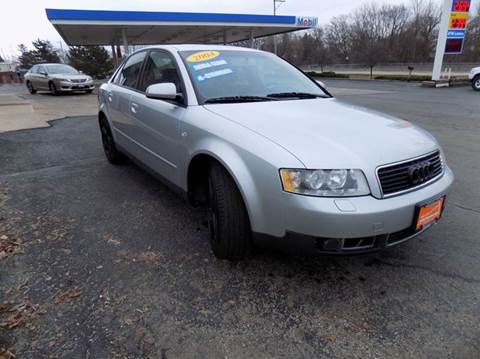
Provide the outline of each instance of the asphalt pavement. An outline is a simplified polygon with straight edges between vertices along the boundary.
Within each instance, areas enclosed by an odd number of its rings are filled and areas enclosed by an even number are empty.
[[[0,351],[7,349],[21,358],[365,358],[479,358],[480,352],[480,95],[469,88],[428,89],[409,83],[331,80],[324,82],[341,100],[404,118],[432,132],[441,143],[456,177],[442,222],[422,236],[387,252],[368,256],[338,258],[324,257],[300,258],[272,252],[262,252],[243,262],[233,263],[216,260],[210,250],[203,212],[190,206],[152,177],[131,163],[116,167],[108,164],[103,155],[97,122],[94,116],[73,117],[51,122],[49,128],[0,133],[0,245]]]

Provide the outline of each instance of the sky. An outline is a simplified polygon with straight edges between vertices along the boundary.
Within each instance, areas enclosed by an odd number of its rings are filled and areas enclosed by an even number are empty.
[[[0,19],[0,55],[7,57],[17,54],[17,45],[21,43],[30,44],[32,40],[39,38],[51,40],[57,48],[62,40],[53,27],[48,21],[45,14],[45,8],[78,9],[160,11],[206,12],[273,14],[273,0],[158,0],[3,0],[0,9],[2,15]],[[338,1],[326,0],[287,0],[278,10],[278,15],[293,15],[318,16],[320,24],[326,24],[332,17],[348,13],[363,4],[373,2],[395,4],[403,3],[408,4],[410,0],[342,0]],[[434,0],[438,3],[442,0]],[[480,0],[474,0],[477,4]]]

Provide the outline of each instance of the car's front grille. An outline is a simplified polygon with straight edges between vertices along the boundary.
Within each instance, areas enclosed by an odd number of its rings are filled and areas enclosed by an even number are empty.
[[[443,171],[443,166],[439,151],[434,152],[434,153],[409,161],[382,167],[378,169],[377,173],[381,186],[382,192],[384,196],[390,195],[417,187],[441,175]]]
[[[82,83],[86,82],[86,79],[72,79],[71,81],[74,83]]]

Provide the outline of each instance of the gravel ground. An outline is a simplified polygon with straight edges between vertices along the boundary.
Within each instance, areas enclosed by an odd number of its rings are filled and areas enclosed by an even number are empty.
[[[467,88],[437,90],[420,88],[416,85],[383,82],[325,81],[328,87],[344,101],[398,115],[430,130],[444,146],[449,163],[457,176],[443,221],[421,237],[387,252],[370,256],[339,258],[299,258],[277,253],[262,252],[243,262],[235,264],[216,260],[210,250],[202,211],[192,208],[156,180],[132,164],[114,167],[104,160],[96,119],[88,116],[54,121],[51,128],[0,133],[0,359],[9,358],[7,350],[21,358],[301,358],[478,358],[480,354],[480,140],[480,96]]]

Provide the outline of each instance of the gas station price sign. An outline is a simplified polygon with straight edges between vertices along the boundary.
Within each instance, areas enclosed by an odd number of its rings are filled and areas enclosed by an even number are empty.
[[[470,8],[471,4],[471,0],[452,0],[452,6],[448,26],[447,38],[446,43],[445,54],[459,54],[463,53],[463,49],[465,34],[467,26]]]
[[[468,13],[460,13],[456,12],[451,14],[450,19],[449,26],[449,30],[456,30],[465,29],[467,25],[468,17]]]
[[[471,0],[453,0],[452,8],[452,12],[463,12],[468,13],[470,9],[471,4]]]

